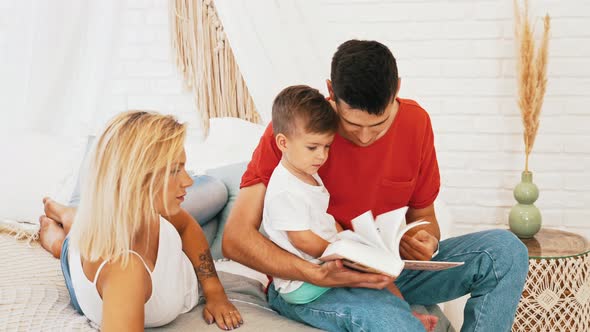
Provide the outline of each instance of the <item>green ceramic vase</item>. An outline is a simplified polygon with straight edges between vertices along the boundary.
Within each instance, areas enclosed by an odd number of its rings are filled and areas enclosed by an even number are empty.
[[[532,182],[532,172],[528,171],[523,171],[522,173],[521,182],[514,188],[514,196],[518,203],[511,210],[509,216],[509,225],[512,232],[520,238],[531,238],[540,230],[542,221],[541,213],[534,203],[537,199],[539,195],[538,187]]]

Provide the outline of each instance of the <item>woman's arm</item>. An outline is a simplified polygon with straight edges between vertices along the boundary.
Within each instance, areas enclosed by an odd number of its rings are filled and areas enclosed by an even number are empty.
[[[203,312],[204,319],[210,324],[215,321],[220,329],[226,329],[237,328],[244,322],[239,312],[232,303],[228,300],[222,285],[218,278],[215,267],[206,238],[201,228],[195,219],[185,210],[181,209],[179,213],[170,217],[166,217],[175,227],[178,231],[182,240],[183,250],[193,265],[199,281],[202,287],[204,295],[206,299],[206,305]]]
[[[149,275],[140,259],[134,255],[130,255],[129,262],[124,269],[120,263],[116,262],[106,264],[101,273],[97,282],[97,289],[103,298],[101,330],[106,332],[111,331],[144,331],[144,305],[151,294],[151,283],[149,283]]]

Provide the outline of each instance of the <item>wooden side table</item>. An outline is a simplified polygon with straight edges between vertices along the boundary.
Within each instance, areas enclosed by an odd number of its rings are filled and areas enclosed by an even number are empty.
[[[590,331],[590,246],[588,241],[582,236],[572,233],[558,230],[543,229],[532,238],[523,240],[529,251],[529,272],[517,311],[512,331],[570,331],[575,332]]]

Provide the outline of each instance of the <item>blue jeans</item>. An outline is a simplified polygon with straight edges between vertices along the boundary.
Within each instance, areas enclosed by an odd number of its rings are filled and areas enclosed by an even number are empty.
[[[187,191],[186,199],[182,207],[202,225],[215,216],[225,205],[228,199],[228,192],[226,186],[219,180],[210,176],[204,175],[199,176],[192,176],[194,183]],[[80,191],[81,181],[80,176],[78,176],[75,187],[69,202],[67,206],[78,207],[80,200]],[[87,141],[84,159],[87,159],[96,138],[95,136],[89,136]],[[78,174],[82,173],[86,160],[84,160]]]
[[[526,248],[516,236],[506,230],[489,230],[448,239],[440,242],[439,254],[433,260],[446,261],[465,261],[463,266],[441,271],[418,271],[404,270],[395,282],[400,289],[407,302],[394,296],[386,290],[376,290],[360,288],[333,288],[313,302],[303,305],[295,305],[284,302],[271,284],[268,295],[271,307],[282,315],[318,328],[330,331],[424,331],[424,327],[412,314],[408,303],[413,304],[431,305],[448,301],[470,293],[471,297],[467,302],[464,312],[464,323],[460,331],[510,331],[516,310],[528,271],[528,253]]]
[[[69,250],[69,237],[66,237],[63,242],[60,257],[60,263],[62,271],[68,292],[70,296],[71,302],[72,305],[79,314],[83,314],[82,310],[76,298],[74,290],[70,273],[68,252]]]
[[[194,218],[201,224],[202,224],[214,217],[226,205],[228,198],[228,191],[224,184],[219,180],[213,177],[206,175],[191,176],[194,181],[193,185],[187,189],[186,201],[181,206]],[[71,207],[78,207],[80,200],[80,179],[78,179],[76,186],[68,204]]]

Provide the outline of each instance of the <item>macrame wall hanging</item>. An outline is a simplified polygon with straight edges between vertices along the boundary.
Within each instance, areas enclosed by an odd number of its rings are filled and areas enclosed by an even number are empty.
[[[172,30],[172,40],[177,66],[183,75],[186,87],[194,92],[197,110],[201,113],[205,135],[208,135],[209,119],[215,117],[235,117],[256,123],[261,121],[245,82],[240,72],[233,53],[215,9],[213,0],[171,0],[170,10]]]

